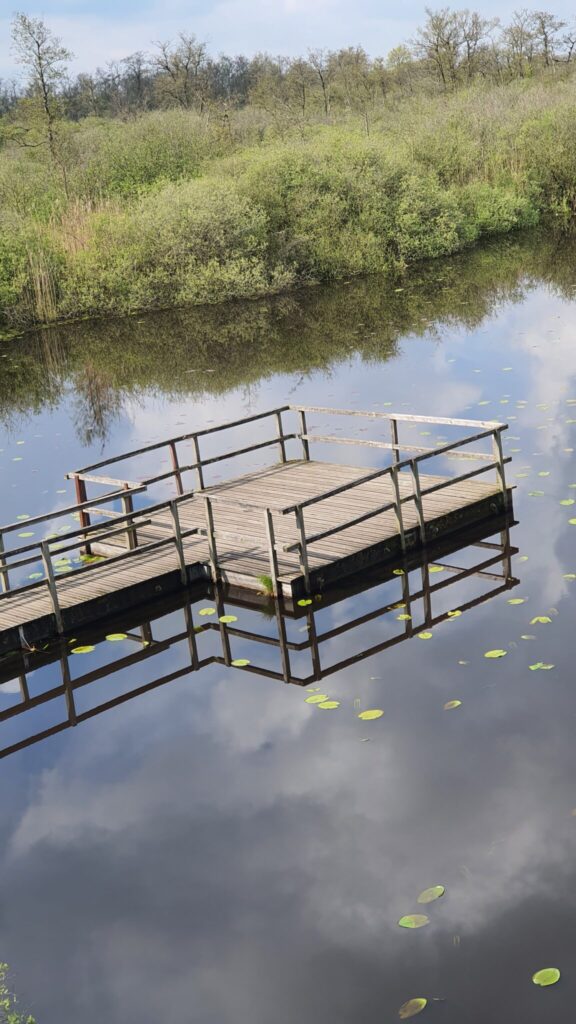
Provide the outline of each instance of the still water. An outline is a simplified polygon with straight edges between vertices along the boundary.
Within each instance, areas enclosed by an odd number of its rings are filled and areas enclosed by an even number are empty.
[[[576,511],[576,245],[539,234],[505,241],[414,273],[399,290],[380,280],[353,282],[257,304],[46,331],[0,348],[0,466],[2,523],[70,503],[65,471],[171,435],[291,402],[505,421],[516,525],[489,538],[518,550],[483,576],[471,573],[432,594],[433,614],[466,610],[435,625],[428,640],[413,637],[383,646],[406,627],[390,605],[404,598],[401,579],[373,576],[287,621],[295,677],[310,676],[310,636],[334,634],[321,644],[321,667],[334,670],[307,688],[278,681],[278,648],[257,638],[279,636],[273,608],[253,602],[224,607],[237,616],[234,653],[267,671],[239,671],[222,664],[221,630],[189,631],[201,608],[216,606],[208,591],[114,624],[127,638],[112,643],[96,632],[89,639],[94,651],[71,661],[75,678],[93,672],[94,680],[77,691],[77,711],[85,720],[0,760],[1,794],[0,960],[9,961],[22,1006],[42,1024],[159,1024],[375,1024],[396,1020],[402,1003],[419,996],[429,1000],[420,1019],[455,1024],[533,1023],[569,1018],[576,996],[576,699],[575,693]],[[67,720],[62,695],[0,722],[0,749]],[[60,662],[48,657],[27,674],[31,698],[61,685]],[[498,550],[466,546],[439,554],[437,562],[470,569]],[[19,684],[1,664],[0,713],[21,701]],[[532,973],[543,967],[559,967],[562,981],[547,990],[532,985]],[[430,923],[415,931],[398,927],[401,916],[425,912]],[[416,903],[422,889],[441,884],[446,895],[426,907]],[[330,711],[305,702],[312,688],[340,703]],[[423,581],[416,568],[403,584],[416,596]],[[385,711],[372,722],[357,718],[364,708]],[[493,648],[507,651],[501,659],[484,658]],[[203,667],[193,669],[194,643]]]

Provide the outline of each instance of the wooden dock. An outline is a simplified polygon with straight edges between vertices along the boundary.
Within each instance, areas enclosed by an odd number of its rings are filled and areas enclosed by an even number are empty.
[[[76,482],[76,505],[27,520],[25,525],[53,524],[57,517],[75,515],[79,529],[11,550],[6,543],[11,534],[22,531],[22,522],[0,528],[0,651],[65,633],[127,607],[178,589],[204,577],[240,588],[269,590],[291,599],[323,589],[352,574],[388,560],[399,562],[409,553],[432,542],[511,508],[511,493],[505,481],[501,434],[507,426],[499,423],[289,406],[152,445],[68,474]],[[389,431],[390,441],[311,433],[306,418],[309,413],[364,418]],[[271,418],[276,426],[274,435],[241,448],[202,458],[200,439]],[[310,447],[337,444],[383,450],[389,464],[372,469],[311,458]],[[277,462],[206,486],[207,467],[272,447],[277,449]],[[101,474],[122,461],[160,454],[164,448],[170,453],[171,470],[136,481]],[[399,441],[400,426],[415,424],[456,428],[460,436],[431,448]],[[425,463],[450,459],[480,462],[480,466],[452,476],[422,472]],[[176,496],[154,503],[151,497],[154,485],[173,486]],[[66,551],[80,552],[84,564],[71,571],[61,564]],[[25,568],[42,566],[42,579],[31,583],[21,575]],[[108,488],[104,495],[88,499],[87,486]],[[182,463],[183,446],[195,453],[192,464]],[[295,430],[285,431],[286,419],[296,419]],[[477,478],[491,470],[496,478],[489,482]],[[289,458],[289,444],[296,445],[298,458]],[[490,452],[477,447],[488,440]],[[148,503],[136,509],[135,500]]]
[[[334,587],[304,607],[281,597],[268,598],[252,590],[237,591],[206,580],[139,607],[77,633],[74,644],[61,637],[34,651],[20,650],[0,660],[0,688],[9,687],[9,703],[0,707],[0,759],[164,686],[214,665],[302,687],[324,680],[454,618],[454,608],[460,615],[513,589],[520,581],[512,574],[512,559],[518,550],[510,542],[511,516],[493,517],[405,556],[403,575],[395,575],[391,567],[377,567],[347,579],[346,586]],[[107,655],[84,668],[83,660],[71,656],[71,646],[101,644]],[[125,672],[138,664],[138,686],[126,691]],[[38,730],[38,707],[50,706],[50,724]],[[216,614],[209,618],[198,618],[196,603],[213,604]],[[333,640],[346,636],[344,656],[334,660]],[[108,643],[108,634],[121,634],[124,643]],[[371,643],[367,643],[366,625],[376,624]],[[380,593],[363,602],[362,595],[378,588]],[[336,617],[325,614],[331,606],[339,606]],[[175,647],[179,652],[175,660],[165,657]],[[294,619],[305,623],[298,631],[291,626]],[[264,608],[268,614],[264,624],[260,613]],[[239,652],[246,656],[235,665]],[[230,615],[233,622],[220,621]]]

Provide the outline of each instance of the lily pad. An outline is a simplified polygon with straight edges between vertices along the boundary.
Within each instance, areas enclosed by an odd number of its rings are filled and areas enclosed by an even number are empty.
[[[540,662],[530,665],[529,668],[531,671],[542,670],[548,671],[556,667],[552,664],[549,664]]]
[[[127,639],[127,634],[123,633],[112,633],[107,635],[106,635],[105,639],[109,642],[119,642],[123,640]]]
[[[462,705],[462,701],[456,699],[448,701],[444,705],[444,710],[450,710],[458,708]]]
[[[87,654],[92,652],[96,649],[94,645],[84,645],[72,649],[70,653],[79,655],[82,654]]]
[[[564,506],[570,506],[576,503],[576,499],[572,499],[570,498],[568,499],[564,499],[560,501],[560,504]]]
[[[340,706],[340,702],[333,700],[325,700],[317,705],[319,708],[328,710],[330,709],[334,709]]]
[[[315,694],[306,698],[305,697],[305,702],[311,704],[318,704],[323,702],[329,699],[327,694]]]
[[[428,632],[426,631],[418,634],[418,637],[423,640],[427,640],[431,638],[433,636],[432,632]]]
[[[445,893],[445,887],[441,885],[435,885],[437,886],[430,887],[422,891],[417,898],[417,902],[420,904],[427,904],[433,902],[442,897]]]
[[[384,715],[384,711],[380,709],[370,709],[362,712],[357,715],[362,720],[374,720],[379,718]]]
[[[484,657],[490,659],[495,659],[500,658],[506,656],[507,651],[502,649],[496,649],[485,652]]]
[[[449,618],[455,618],[459,617],[463,614],[461,610],[459,609],[455,609],[453,610],[449,610],[447,614]]]
[[[308,606],[312,604],[312,599],[308,598],[304,599],[302,599],[298,600],[297,604],[302,607]]]
[[[423,1011],[427,1005],[427,999],[422,997],[418,997],[409,1000],[401,1006],[398,1012],[399,1017],[404,1020],[415,1016]]]
[[[201,616],[208,616],[216,614],[216,608],[206,607],[201,609],[200,609],[198,613]]]
[[[522,598],[510,598],[512,599],[508,599],[507,603],[514,606],[524,604],[526,599]]]
[[[533,983],[541,987],[546,987],[555,984],[559,981],[561,975],[559,970],[556,968],[547,968],[536,971],[532,977]]]
[[[552,622],[552,619],[548,616],[536,616],[530,621],[530,625],[539,624],[547,624]]]
[[[400,918],[397,924],[401,927],[409,929],[418,929],[429,924],[429,917],[423,914],[417,914],[413,915],[407,915]]]
[[[224,615],[219,617],[219,621],[222,623],[232,623],[238,621],[237,617],[234,615]]]
[[[232,666],[237,667],[244,667],[250,664],[250,660],[241,658],[240,659],[236,659],[231,662]]]

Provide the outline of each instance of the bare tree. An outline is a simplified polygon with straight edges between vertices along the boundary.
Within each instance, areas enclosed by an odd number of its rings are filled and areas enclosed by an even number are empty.
[[[567,24],[548,12],[544,11],[535,11],[532,16],[532,23],[533,33],[537,47],[542,57],[546,67],[551,66],[555,58],[555,48],[558,43],[558,35],[561,29]]]
[[[186,109],[191,109],[195,104],[202,113],[207,96],[207,48],[205,43],[198,42],[194,36],[180,33],[178,42],[174,47],[168,42],[157,42],[158,52],[153,59],[153,64],[159,76],[158,87],[161,97]]]
[[[322,49],[308,50],[308,59],[318,78],[321,87],[325,119],[330,120],[332,95],[334,75],[334,66],[332,61],[330,52]]]
[[[12,29],[13,46],[18,62],[28,69],[29,76],[28,87],[32,104],[27,107],[29,125],[23,125],[20,140],[23,144],[30,145],[47,144],[53,161],[61,173],[65,194],[69,196],[67,174],[62,152],[59,128],[59,114],[58,91],[67,76],[67,64],[72,55],[41,19],[31,18],[21,12],[14,17]],[[40,143],[36,141],[41,136]]]

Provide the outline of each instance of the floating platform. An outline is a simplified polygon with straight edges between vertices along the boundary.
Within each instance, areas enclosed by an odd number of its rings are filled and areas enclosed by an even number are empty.
[[[76,483],[76,505],[27,520],[25,525],[54,524],[58,517],[74,515],[80,527],[10,551],[6,542],[12,532],[22,531],[22,522],[0,528],[0,652],[66,633],[204,578],[241,589],[267,591],[293,601],[309,593],[317,593],[377,564],[394,561],[399,564],[407,554],[474,524],[511,510],[513,497],[505,482],[501,433],[507,426],[501,423],[289,406],[155,444],[68,474]],[[389,441],[314,434],[308,429],[306,416],[312,412],[324,416],[362,416],[391,431]],[[202,459],[200,438],[272,418],[277,423],[274,437]],[[278,448],[278,461],[207,487],[204,476],[209,466],[273,446]],[[389,464],[372,468],[312,459],[311,445],[346,445],[382,449]],[[171,455],[171,470],[137,481],[105,476],[95,470],[159,453],[165,448]],[[431,448],[399,441],[399,426],[419,424],[456,428],[461,436]],[[421,472],[425,464],[433,460],[465,459],[480,462],[480,467],[452,476]],[[161,484],[175,488],[176,496],[151,504],[152,486]],[[21,573],[28,567],[41,568],[42,579],[31,583]],[[88,500],[87,485],[109,488],[105,494]],[[183,465],[179,446],[194,450],[194,462]],[[79,553],[78,569],[65,562],[66,551]],[[286,433],[285,420],[297,416],[297,429]],[[288,458],[289,443],[297,444],[301,458]],[[476,479],[490,470],[496,476],[492,482]],[[186,474],[194,472],[196,485],[187,487]],[[477,448],[487,439],[492,444],[490,453]],[[135,500],[149,502],[136,510]]]

